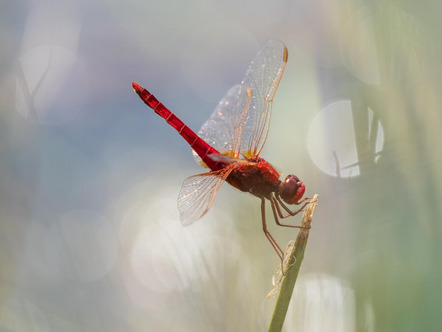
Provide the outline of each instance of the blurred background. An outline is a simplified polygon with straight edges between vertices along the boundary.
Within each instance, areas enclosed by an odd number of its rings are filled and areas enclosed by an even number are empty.
[[[441,299],[442,295],[442,215],[441,90],[442,66],[441,3],[437,1],[200,1],[19,1],[2,2],[0,10],[0,108],[0,331],[266,331],[276,299],[266,299],[279,260],[262,232],[259,200],[224,184],[211,210],[202,220],[185,228],[180,223],[176,200],[184,178],[205,171],[194,163],[189,146],[166,123],[146,107],[132,91],[131,81],[142,84],[197,132],[229,87],[240,82],[251,59],[268,38],[279,38],[289,47],[289,61],[274,103],[269,138],[261,155],[284,174],[294,173],[306,184],[308,196],[320,195],[301,272],[285,325],[285,331],[442,331]],[[296,237],[297,230],[269,226],[281,246]]]

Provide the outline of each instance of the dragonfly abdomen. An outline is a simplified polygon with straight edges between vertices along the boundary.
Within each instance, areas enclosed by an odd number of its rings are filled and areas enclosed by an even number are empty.
[[[156,98],[155,96],[150,93],[144,88],[133,82],[132,84],[135,91],[145,103],[147,105],[151,108],[179,133],[189,144],[191,147],[200,157],[208,167],[215,171],[223,168],[224,164],[213,160],[208,156],[212,154],[219,154],[219,152],[202,139],[186,125],[172,112],[160,102]]]

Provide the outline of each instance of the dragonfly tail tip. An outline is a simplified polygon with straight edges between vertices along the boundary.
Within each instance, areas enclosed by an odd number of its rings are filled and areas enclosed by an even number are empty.
[[[134,82],[132,82],[133,90],[134,88],[135,92],[139,94],[143,89],[141,86]]]

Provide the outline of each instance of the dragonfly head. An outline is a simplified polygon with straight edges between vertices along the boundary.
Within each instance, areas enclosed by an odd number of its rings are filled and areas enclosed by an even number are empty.
[[[279,193],[282,199],[288,204],[298,204],[298,201],[303,197],[305,190],[304,184],[300,181],[298,177],[290,173],[285,179],[279,186]]]

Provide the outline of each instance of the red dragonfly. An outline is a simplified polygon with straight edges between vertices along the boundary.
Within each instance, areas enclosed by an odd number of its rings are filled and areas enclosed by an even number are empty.
[[[225,181],[242,191],[251,193],[261,199],[262,227],[266,236],[281,260],[285,254],[267,228],[265,214],[265,199],[269,200],[276,224],[281,226],[301,228],[297,226],[280,223],[279,219],[293,216],[302,211],[308,202],[295,212],[291,211],[285,204],[298,205],[309,199],[302,199],[306,186],[294,175],[290,174],[283,181],[279,180],[280,175],[269,163],[259,156],[268,135],[273,99],[287,63],[288,51],[282,42],[272,39],[267,42],[252,61],[241,84],[233,86],[220,102],[210,117],[203,125],[197,135],[174,114],[145,89],[136,83],[132,83],[134,90],[147,105],[163,118],[190,144],[198,164],[210,168],[210,172],[189,177],[184,182],[178,197],[178,206],[182,223],[188,225],[199,219],[208,212],[221,186]],[[281,207],[289,214],[284,216]]]

